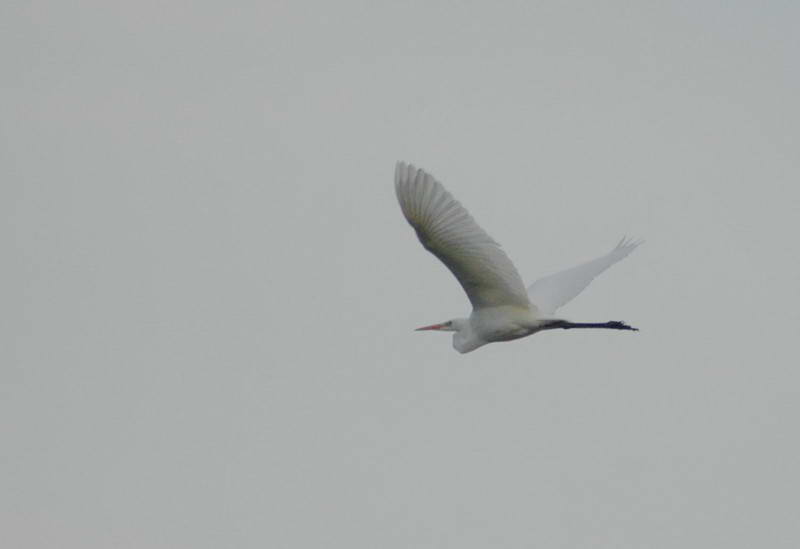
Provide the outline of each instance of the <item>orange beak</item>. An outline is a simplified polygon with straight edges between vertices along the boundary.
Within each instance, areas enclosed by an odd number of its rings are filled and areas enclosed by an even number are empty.
[[[447,324],[441,323],[439,324],[435,324],[418,328],[414,331],[436,330],[441,330],[445,328]]]

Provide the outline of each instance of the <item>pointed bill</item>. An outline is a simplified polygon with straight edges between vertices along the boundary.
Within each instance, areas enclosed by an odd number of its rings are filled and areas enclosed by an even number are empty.
[[[418,328],[414,330],[416,331],[435,330],[441,330],[446,328],[446,324],[444,323],[438,323],[440,324],[435,324]]]

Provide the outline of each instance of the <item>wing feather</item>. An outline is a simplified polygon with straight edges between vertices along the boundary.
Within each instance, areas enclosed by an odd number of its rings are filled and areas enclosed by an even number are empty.
[[[559,308],[574,298],[585,289],[592,280],[611,266],[626,257],[643,242],[633,241],[623,238],[614,249],[605,255],[577,266],[540,279],[533,283],[528,289],[529,299],[545,314],[552,314]]]
[[[492,239],[474,220],[464,207],[431,175],[411,165],[399,161],[395,173],[395,189],[402,212],[415,231],[424,247],[442,261],[455,276],[464,289],[474,308],[504,305],[531,306],[528,296],[519,274],[513,264],[497,242]]]

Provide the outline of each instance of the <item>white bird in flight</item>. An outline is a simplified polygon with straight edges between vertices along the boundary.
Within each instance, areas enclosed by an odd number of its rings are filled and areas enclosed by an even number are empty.
[[[623,239],[608,254],[577,266],[537,280],[526,289],[518,272],[499,244],[484,231],[461,204],[432,175],[403,162],[397,162],[395,174],[395,190],[403,213],[424,247],[438,258],[454,274],[466,293],[473,307],[470,318],[459,318],[416,329],[453,332],[453,347],[460,353],[470,352],[488,343],[513,340],[551,329],[596,328],[639,331],[620,321],[597,323],[576,323],[552,316],[556,310],[574,298],[598,275],[628,255],[641,243]]]

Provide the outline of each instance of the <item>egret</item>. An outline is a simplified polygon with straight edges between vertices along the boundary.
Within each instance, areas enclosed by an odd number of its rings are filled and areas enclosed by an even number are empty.
[[[614,249],[605,255],[572,268],[539,279],[526,289],[517,270],[499,244],[484,231],[461,204],[431,174],[399,161],[395,171],[395,190],[402,212],[425,248],[433,254],[451,271],[463,288],[474,309],[470,316],[418,328],[417,331],[430,330],[453,333],[453,347],[460,353],[470,352],[489,343],[514,340],[545,330],[591,328],[639,331],[621,321],[594,323],[577,323],[553,316],[558,309],[574,298],[598,275],[631,253],[641,242],[623,238]]]

